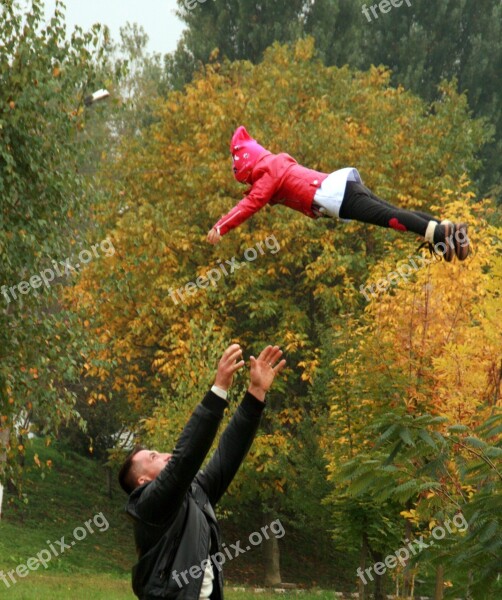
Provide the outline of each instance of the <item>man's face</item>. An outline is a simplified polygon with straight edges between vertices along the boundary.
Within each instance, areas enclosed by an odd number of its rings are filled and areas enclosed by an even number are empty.
[[[148,450],[144,449],[137,453],[133,458],[133,463],[134,469],[137,474],[137,479],[139,486],[155,479],[160,473],[172,457],[172,454],[166,453],[160,453],[154,450]]]

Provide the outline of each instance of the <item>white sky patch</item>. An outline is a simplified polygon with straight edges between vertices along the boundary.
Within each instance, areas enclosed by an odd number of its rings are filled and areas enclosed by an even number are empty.
[[[177,0],[66,0],[66,23],[71,32],[76,24],[87,30],[94,24],[99,22],[108,26],[115,42],[120,41],[119,29],[128,22],[137,23],[143,27],[149,38],[148,51],[164,54],[175,50],[184,26],[175,13],[177,6]],[[48,19],[53,14],[55,6],[55,0],[45,0],[45,12]]]

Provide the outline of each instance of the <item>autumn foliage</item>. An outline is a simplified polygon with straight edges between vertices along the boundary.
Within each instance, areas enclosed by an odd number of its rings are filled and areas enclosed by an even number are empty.
[[[477,168],[475,153],[485,139],[482,124],[469,118],[466,100],[445,84],[439,101],[430,106],[403,89],[389,87],[390,72],[374,67],[365,73],[324,66],[316,59],[311,39],[290,48],[277,45],[268,50],[262,64],[213,62],[185,90],[158,101],[152,125],[123,142],[100,176],[109,201],[95,206],[95,214],[116,247],[114,259],[92,263],[65,298],[65,303],[81,316],[92,350],[86,355],[85,370],[92,384],[89,402],[125,398],[131,408],[129,425],[151,443],[171,445],[191,410],[209,386],[219,354],[229,342],[239,340],[248,356],[268,342],[282,345],[289,363],[286,375],[271,395],[265,423],[234,489],[242,501],[259,498],[265,508],[280,511],[284,495],[296,486],[306,434],[316,441],[334,482],[343,462],[372,451],[376,436],[366,426],[392,410],[402,416],[427,414],[475,429],[496,411],[500,384],[500,261],[496,256],[499,235],[489,202],[477,203],[467,176]],[[242,124],[270,151],[286,151],[304,165],[327,172],[349,165],[358,167],[366,184],[382,197],[399,205],[468,221],[475,254],[464,263],[434,263],[367,304],[359,287],[386,275],[415,250],[416,238],[352,222],[312,221],[283,207],[266,207],[213,248],[204,241],[208,230],[244,193],[232,177],[228,143],[235,126]],[[185,302],[175,302],[171,293],[233,257],[241,263],[245,251],[272,234],[280,242],[280,252],[263,254],[207,288],[185,293]],[[398,501],[392,517],[404,523]],[[302,426],[307,415],[313,424],[309,433]],[[234,400],[245,384],[243,377],[237,383]],[[360,541],[350,541],[355,552]]]

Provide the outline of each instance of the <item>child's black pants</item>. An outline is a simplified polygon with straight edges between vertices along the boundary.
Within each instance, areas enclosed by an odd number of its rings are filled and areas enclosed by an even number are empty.
[[[437,221],[439,220],[426,213],[401,209],[381,199],[365,186],[356,182],[348,181],[346,187],[344,198],[340,208],[339,218],[355,220],[384,227],[389,227],[401,231],[411,231],[423,237],[426,231],[429,221]]]

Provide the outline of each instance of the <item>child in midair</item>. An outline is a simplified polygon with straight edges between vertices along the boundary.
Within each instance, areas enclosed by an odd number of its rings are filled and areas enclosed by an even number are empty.
[[[429,248],[449,262],[456,256],[462,262],[468,255],[470,250],[466,223],[453,223],[447,220],[442,221],[426,213],[402,209],[382,200],[364,185],[357,169],[352,167],[344,168],[329,174],[309,169],[298,164],[296,160],[284,153],[274,154],[267,150],[250,137],[244,126],[239,126],[233,135],[230,149],[233,159],[233,172],[237,181],[251,186],[246,196],[229,212],[216,223],[207,236],[208,243],[217,244],[223,235],[241,224],[266,204],[283,204],[312,218],[335,217],[346,220],[354,220],[400,231],[409,231],[423,237]]]

